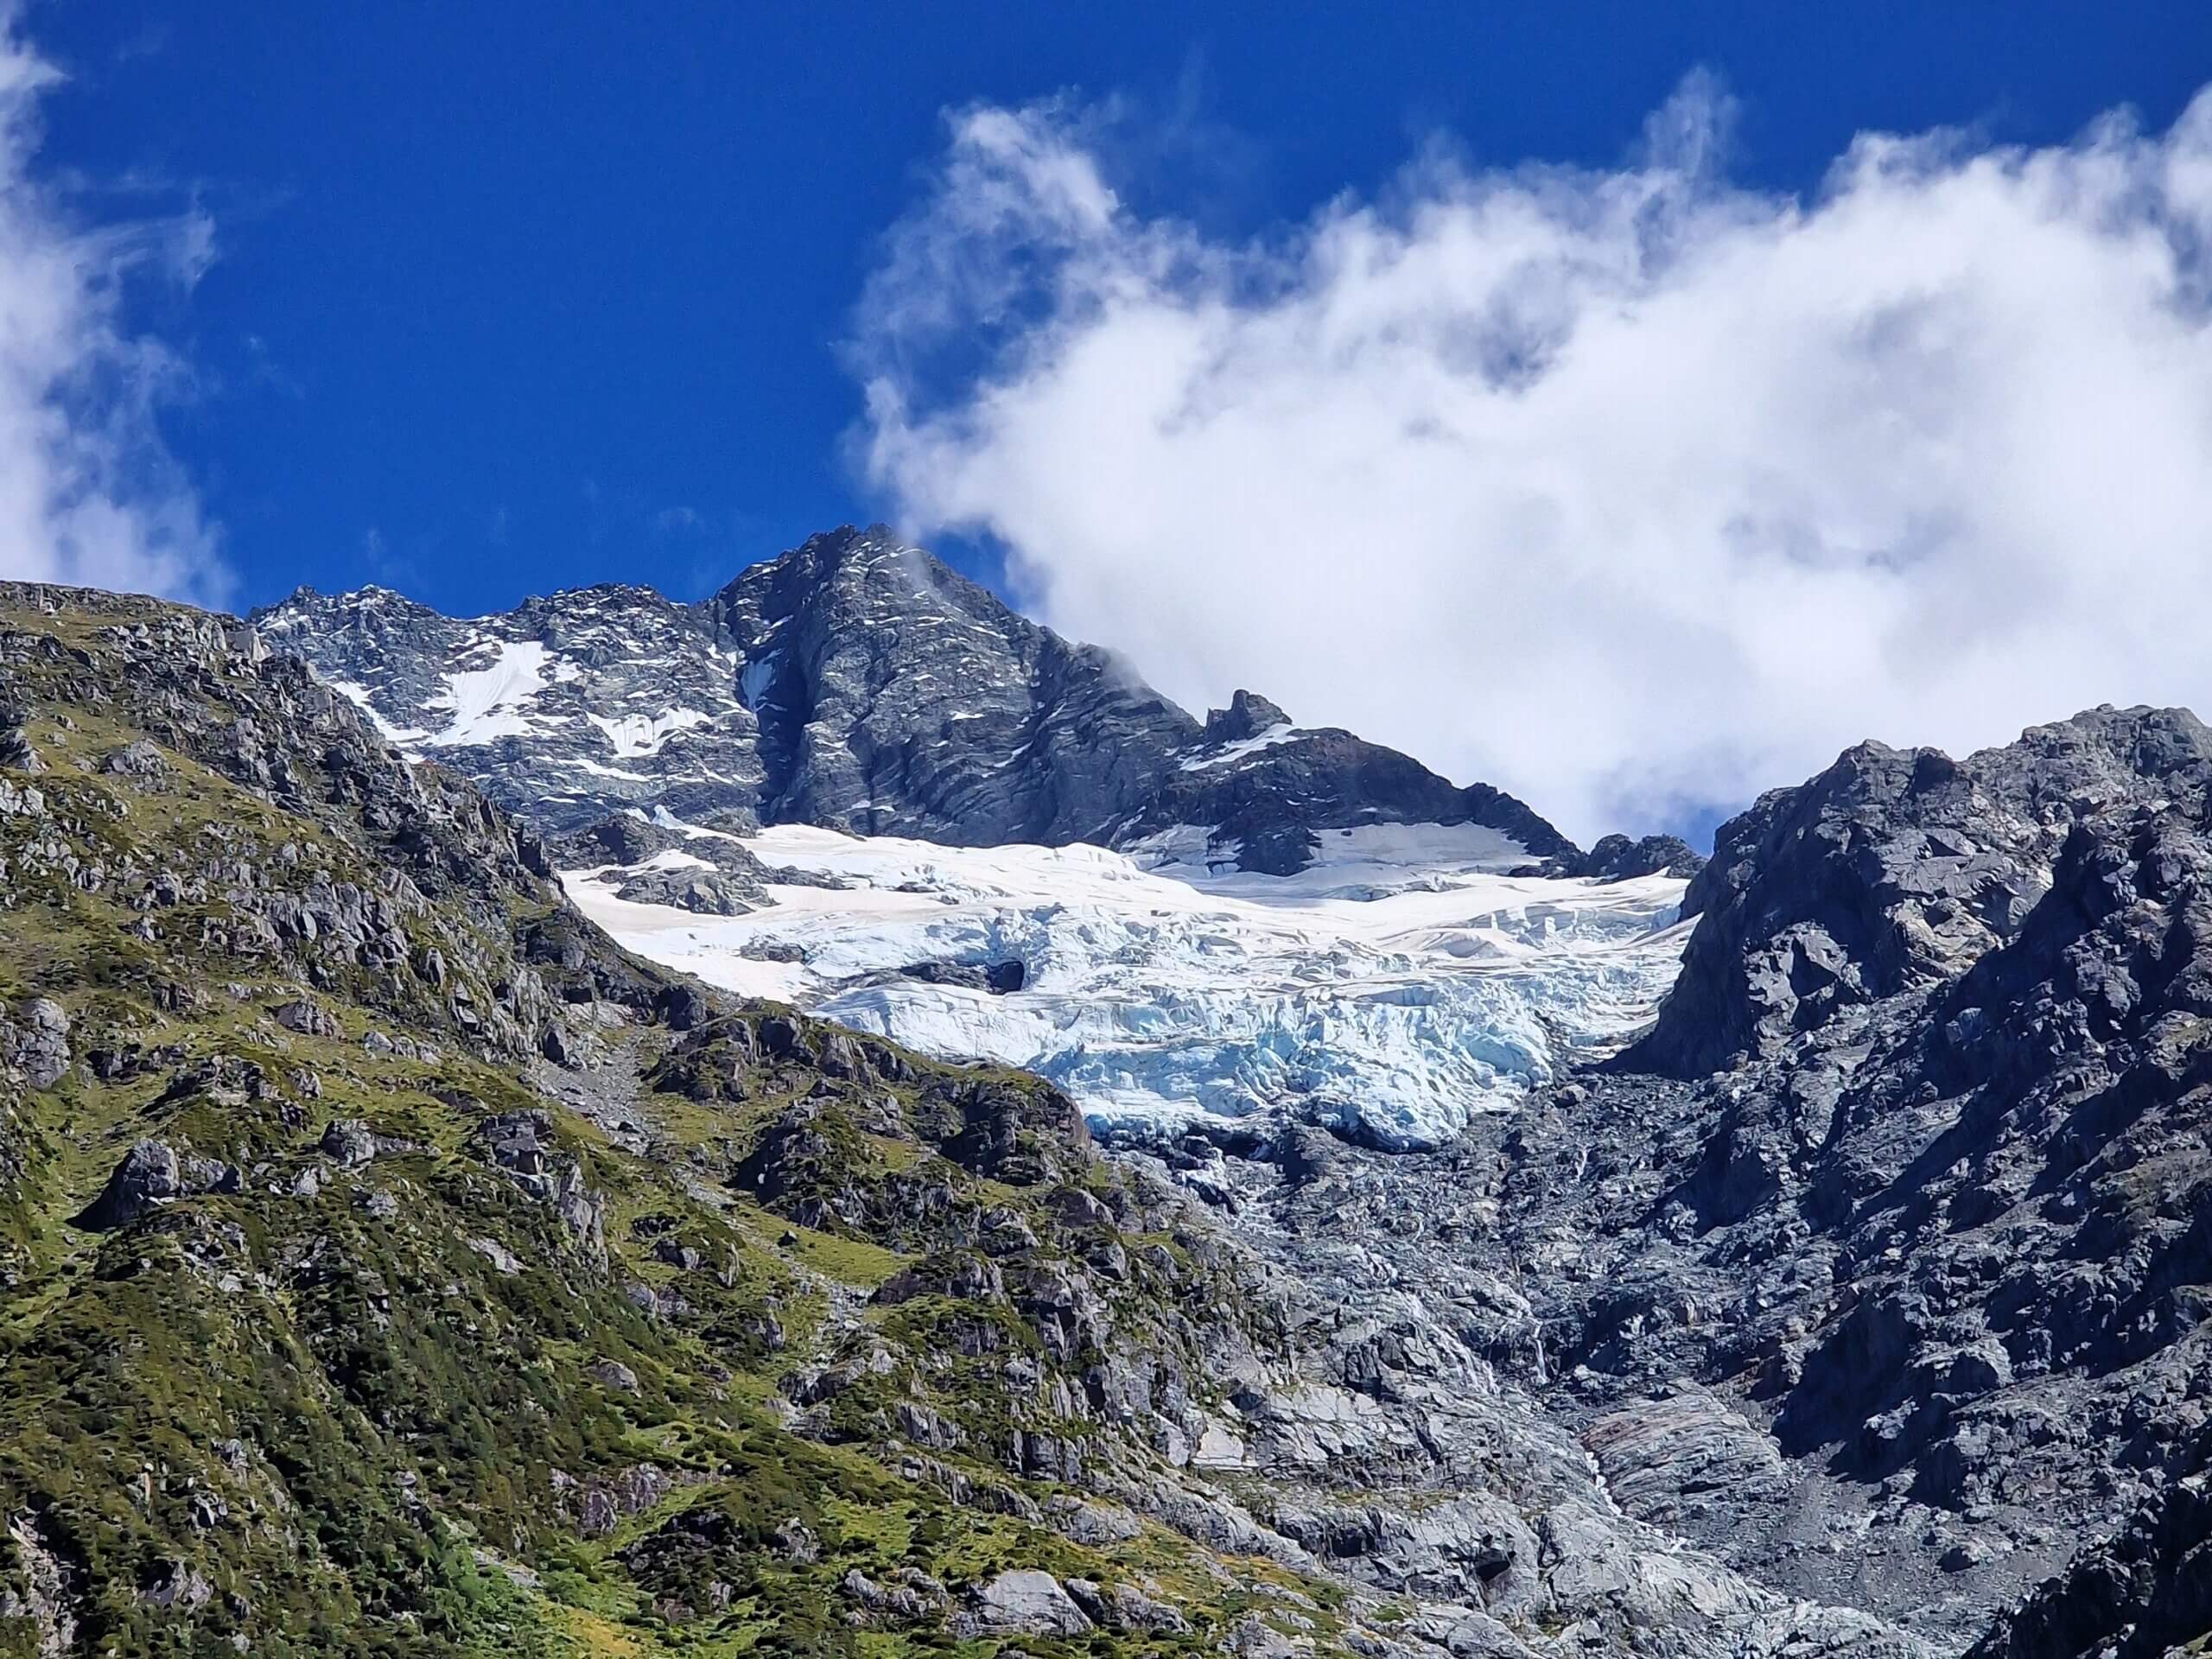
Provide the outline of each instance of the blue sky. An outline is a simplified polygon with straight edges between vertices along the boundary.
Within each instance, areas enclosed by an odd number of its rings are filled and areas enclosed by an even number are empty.
[[[2100,702],[2212,704],[2212,9],[2199,3],[1201,5],[296,4],[0,0],[0,574],[150,588],[237,607],[376,581],[459,613],[611,578],[694,597],[822,527],[886,518],[1069,636],[1109,645],[1186,707],[1221,704],[1237,685],[1529,798],[1571,833],[1698,825],[1867,736],[1965,752]]]
[[[543,588],[620,576],[690,596],[817,528],[896,507],[856,474],[846,441],[861,406],[836,347],[880,244],[945,143],[941,111],[980,101],[1017,107],[1062,89],[1128,96],[1192,136],[1135,182],[1155,202],[1227,237],[1297,220],[1342,190],[1372,191],[1438,133],[1478,162],[1616,162],[1687,71],[1708,67],[1740,101],[1732,173],[1753,185],[1806,188],[1859,130],[1971,123],[1999,140],[2050,142],[2122,102],[2163,125],[2212,68],[2212,10],[2199,4],[1200,6],[498,3],[296,5],[73,1],[34,6],[26,31],[71,81],[45,102],[44,176],[77,178],[83,214],[161,213],[195,202],[212,220],[216,256],[194,283],[134,290],[132,317],[188,364],[192,389],[160,416],[247,604],[308,582],[325,589],[381,580],[452,610],[499,607]]]

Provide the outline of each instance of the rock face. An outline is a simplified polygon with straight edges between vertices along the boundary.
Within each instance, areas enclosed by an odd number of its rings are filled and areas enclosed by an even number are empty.
[[[1090,1630],[1093,1624],[1058,1581],[1042,1571],[1023,1569],[1001,1573],[976,1587],[970,1609],[957,1627],[963,1633],[981,1636],[997,1635],[1079,1636]]]
[[[11,1020],[7,1007],[0,1003],[0,1063],[19,1071],[27,1084],[35,1090],[50,1087],[66,1073],[70,1065],[69,1020],[66,1010],[49,998],[35,998],[19,1011],[17,1018]]]
[[[714,871],[656,869],[626,878],[617,888],[617,897],[630,902],[676,907],[704,915],[734,916],[747,913],[762,898],[758,884],[741,881]]]
[[[2172,1653],[2200,1651],[2212,1621],[2212,1473],[2202,1435],[2192,1459],[2199,1471],[2153,1494],[2114,1535],[2087,1547],[2064,1573],[2042,1586],[1974,1648],[1968,1659],[2041,1659],[2041,1656],[2110,1655],[2115,1659],[2145,1659]]]
[[[76,1224],[90,1230],[107,1230],[120,1227],[178,1197],[184,1190],[177,1154],[171,1147],[153,1140],[137,1142],[112,1173],[98,1198],[76,1217]]]
[[[2150,810],[2183,816],[2202,799],[2212,766],[2212,734],[2186,710],[2101,709],[2026,733],[2019,743],[1955,762],[1938,752],[1861,744],[1806,785],[1773,791],[1718,832],[1714,855],[1687,893],[1683,913],[1702,918],[1685,955],[1682,978],[1637,1062],[1682,1077],[1701,1075],[1748,1052],[1767,1053],[1883,998],[1946,982],[2016,934],[2050,888],[2075,829],[2111,840],[2125,830],[2113,814]]]
[[[1290,717],[1271,700],[1241,688],[1234,694],[1230,709],[1209,710],[1205,721],[1204,735],[1209,742],[1219,744],[1243,742],[1257,739],[1275,729],[1290,728]]]
[[[1662,874],[1681,879],[1694,877],[1707,861],[1678,836],[1661,835],[1635,838],[1616,834],[1602,837],[1583,857],[1576,874],[1592,878],[1616,880],[1651,874]]]
[[[818,536],[782,558],[752,567],[705,603],[704,617],[738,658],[747,703],[760,721],[759,753],[763,777],[756,810],[762,822],[827,823],[868,833],[897,833],[963,844],[1104,839],[1150,793],[1161,770],[1199,734],[1195,722],[1099,649],[1073,645],[1027,620],[931,557],[878,531]]]
[[[1484,824],[1511,838],[1527,861],[1579,874],[1583,855],[1529,808],[1485,785],[1458,789],[1409,759],[1338,730],[1297,731],[1278,707],[1248,691],[1203,724],[1147,686],[1106,651],[1068,643],[881,528],[819,535],[690,607],[634,587],[599,587],[532,600],[503,616],[448,619],[380,588],[328,597],[304,589],[253,619],[274,646],[302,655],[404,748],[455,767],[550,836],[575,833],[626,807],[723,829],[797,822],[969,845],[1087,841],[1120,846],[1180,828],[1204,830],[1224,861],[1278,874],[1304,868],[1322,830],[1373,823]],[[1636,853],[1605,871],[1629,874]]]
[[[2166,1654],[2212,1633],[2204,1543],[2212,1427],[2212,734],[2181,711],[2101,709],[1965,760],[1866,746],[1731,823],[1690,896],[1699,912],[1682,976],[1643,1044],[1427,1153],[1389,1157],[1309,1131],[1283,1139],[1273,1170],[1229,1158],[1166,1157],[1294,1287],[1295,1374],[1254,1380],[1191,1449],[1194,1462],[1275,1491],[1267,1525],[1377,1590],[1446,1585],[1475,1614],[1438,1635],[1455,1651],[1532,1651],[1530,1610],[1601,1592],[1603,1607],[1545,1616],[1595,1647],[1740,1643],[1743,1652],[1974,1653],[1977,1659]],[[1624,1541],[1644,1529],[1694,1547],[1662,1562]]]
[[[2142,1586],[2190,1581],[2174,1516],[2195,1514],[2212,1376],[2212,733],[2183,711],[2098,709],[1966,760],[1862,745],[1804,786],[1772,792],[1724,829],[1688,899],[1698,915],[1680,979],[1644,1041],[1511,1123],[1480,1122],[1427,1173],[1397,1164],[1366,1174],[1373,1226],[1393,1228],[1392,1272],[1468,1306],[1460,1328],[1580,1432],[1624,1510],[1707,1545],[1755,1581],[1821,1601],[1852,1603],[1953,1650],[1983,1637],[2007,1605],[2094,1546],[1989,1642],[1988,1653],[2151,1652],[2202,1632],[2189,1596]],[[1294,1221],[1335,1206],[1331,1225],[1351,1228],[1340,1151],[1273,1200]]]

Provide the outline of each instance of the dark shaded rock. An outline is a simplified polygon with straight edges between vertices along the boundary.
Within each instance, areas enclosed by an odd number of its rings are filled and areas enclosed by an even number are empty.
[[[1972,1649],[1967,1659],[2148,1659],[2199,1649],[2212,1627],[2212,1484],[2202,1471],[2153,1494],[2112,1536],[2088,1546],[2063,1572],[2040,1586],[2021,1605],[2006,1612]]]
[[[639,812],[616,812],[549,843],[552,855],[564,868],[586,868],[608,864],[628,866],[641,864],[664,852],[685,848],[688,839],[679,831],[659,825]]]
[[[270,1010],[271,1016],[281,1027],[302,1034],[321,1038],[343,1037],[343,1027],[337,1020],[315,1002],[302,998],[282,1003]]]
[[[907,964],[898,970],[902,976],[931,983],[954,985],[1002,995],[1022,989],[1027,979],[1026,965],[1017,957],[984,963],[927,962]]]
[[[342,1167],[357,1168],[366,1165],[378,1154],[378,1139],[365,1122],[356,1119],[334,1120],[327,1126],[320,1142],[320,1150]]]
[[[1339,1139],[1329,1130],[1318,1125],[1295,1124],[1286,1129],[1278,1145],[1278,1156],[1283,1180],[1300,1186],[1321,1178],[1338,1160]]]
[[[170,1560],[156,1562],[140,1580],[137,1599],[146,1605],[176,1611],[193,1611],[207,1605],[214,1596],[213,1586],[197,1569],[180,1561]]]
[[[1660,873],[1680,879],[1694,878],[1707,861],[1678,836],[1649,836],[1637,839],[1617,834],[1602,837],[1580,860],[1573,873],[1586,877],[1603,880],[1619,880]]]
[[[1278,727],[1289,727],[1289,717],[1280,707],[1266,697],[1242,689],[1235,691],[1229,709],[1210,710],[1205,718],[1204,735],[1209,743],[1230,743],[1251,740]]]
[[[181,1195],[185,1190],[178,1158],[173,1148],[159,1141],[146,1139],[135,1144],[111,1173],[100,1195],[73,1219],[73,1224],[92,1231],[110,1230],[122,1227]]]

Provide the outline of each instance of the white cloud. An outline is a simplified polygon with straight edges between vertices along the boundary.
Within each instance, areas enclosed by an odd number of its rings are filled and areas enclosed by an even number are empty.
[[[1574,834],[1648,826],[1805,776],[1863,735],[1965,750],[2101,701],[2212,702],[2212,92],[2163,134],[2113,115],[2063,148],[1996,149],[1955,134],[1861,137],[1809,200],[1744,190],[1721,175],[1726,105],[1695,79],[1649,124],[1642,155],[1617,170],[1477,170],[1429,155],[1376,200],[1340,197],[1301,225],[1241,245],[1136,210],[1114,188],[1098,117],[1061,105],[960,112],[932,189],[893,233],[857,314],[852,355],[867,383],[866,470],[910,527],[997,537],[1024,601],[1061,631],[1121,647],[1166,691],[1200,706],[1248,683],[1309,723],[1336,722],[1521,793]]]
[[[212,529],[157,428],[157,406],[185,385],[184,365],[156,340],[131,333],[125,317],[125,288],[141,279],[193,283],[213,256],[210,221],[195,211],[156,222],[80,223],[38,174],[39,104],[61,78],[21,35],[19,6],[0,3],[0,577],[94,585],[220,602],[231,585]]]

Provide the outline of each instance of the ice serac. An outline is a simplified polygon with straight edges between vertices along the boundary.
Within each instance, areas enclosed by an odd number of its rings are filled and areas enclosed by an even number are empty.
[[[1253,1148],[1278,1143],[1289,1124],[1317,1122],[1376,1147],[1401,1148],[1442,1144],[1478,1114],[1513,1111],[1578,1060],[1609,1053],[1645,1021],[1675,973],[1681,881],[1661,876],[1606,883],[1527,874],[1528,850],[1498,830],[1433,824],[1371,825],[1327,831],[1316,860],[1296,876],[1277,877],[1209,861],[1205,831],[1163,835],[1121,852],[1085,845],[954,849],[917,840],[779,826],[742,842],[709,833],[602,836],[571,842],[569,890],[594,918],[639,952],[736,991],[790,1001],[943,1056],[985,1056],[1039,1072],[1068,1090],[1102,1135],[1157,1145],[1192,1131]],[[723,918],[689,914],[688,884],[736,861],[764,875],[751,908]]]
[[[1554,874],[1600,873],[1531,808],[1485,784],[1459,788],[1406,756],[1336,729],[1302,730],[1268,699],[1247,691],[1202,724],[1102,648],[1069,643],[881,527],[829,532],[754,567],[696,606],[679,604],[641,587],[607,586],[562,592],[492,617],[449,619],[380,588],[328,597],[304,589],[254,618],[276,647],[303,656],[410,753],[453,766],[548,833],[572,833],[626,807],[720,829],[804,823],[962,845],[1128,845],[1196,827],[1223,865],[1279,874],[1306,868],[1331,830],[1421,823],[1499,830]],[[1635,875],[1667,867],[1670,857],[1630,851],[1602,873]]]

